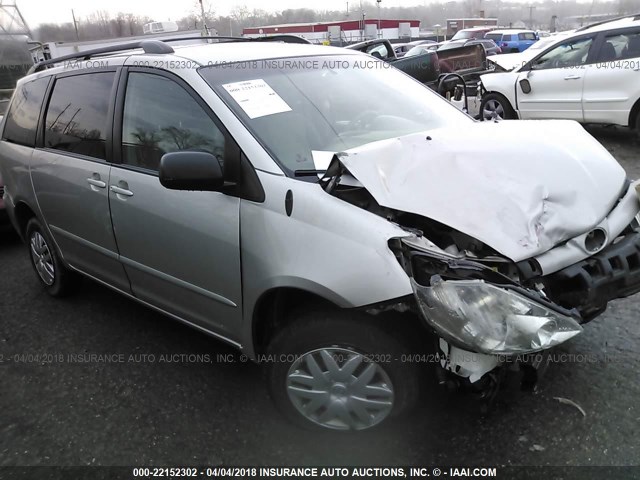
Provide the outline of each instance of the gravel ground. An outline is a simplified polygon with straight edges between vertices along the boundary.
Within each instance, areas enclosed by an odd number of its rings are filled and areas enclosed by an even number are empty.
[[[51,465],[324,464],[539,465],[640,465],[640,381],[639,296],[613,302],[606,313],[587,326],[584,333],[554,351],[553,362],[533,394],[510,389],[501,393],[492,411],[482,416],[479,405],[468,396],[450,395],[435,386],[410,421],[393,424],[377,432],[343,436],[307,433],[285,423],[272,407],[265,390],[258,365],[240,363],[159,362],[161,354],[208,354],[212,358],[235,353],[231,348],[168,319],[91,282],[84,280],[78,293],[64,300],[50,299],[38,286],[24,247],[8,228],[0,235],[0,355],[4,360],[0,367],[0,466]],[[640,147],[625,131],[592,127],[591,132],[616,156],[632,178],[640,177]],[[81,353],[137,355],[137,362],[116,363],[92,362],[17,363],[10,359],[16,354],[58,354],[63,357]],[[563,397],[579,404],[586,416],[576,408],[553,399]]]

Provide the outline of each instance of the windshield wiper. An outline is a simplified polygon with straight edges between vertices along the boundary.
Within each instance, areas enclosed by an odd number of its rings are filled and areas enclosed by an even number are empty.
[[[326,170],[303,169],[302,169],[298,170],[294,170],[294,176],[297,177],[315,176],[317,175],[326,173]]]

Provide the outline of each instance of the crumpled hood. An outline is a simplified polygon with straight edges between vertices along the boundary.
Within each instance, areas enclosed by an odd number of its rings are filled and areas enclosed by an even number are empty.
[[[476,122],[372,143],[349,150],[340,155],[340,160],[350,172],[373,196],[380,205],[428,217],[476,238],[516,262],[533,257],[596,226],[611,210],[622,191],[626,177],[623,169],[609,153],[577,123],[572,121],[504,121],[499,123],[491,122]]]

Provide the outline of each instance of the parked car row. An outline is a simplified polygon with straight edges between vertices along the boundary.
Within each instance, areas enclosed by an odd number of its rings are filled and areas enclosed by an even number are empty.
[[[566,119],[586,123],[608,124],[640,129],[640,15],[633,15],[623,18],[581,28],[571,33],[549,38],[546,48],[536,49],[534,55],[524,58],[524,63],[508,71],[499,71],[481,76],[482,100],[482,119]],[[491,60],[500,65],[501,59]]]
[[[544,37],[522,51],[500,55],[487,56],[489,68],[479,74],[479,82],[472,76],[466,75],[464,92],[470,96],[464,102],[458,98],[452,100],[457,107],[482,120],[501,119],[566,119],[580,122],[624,126],[640,132],[640,15],[629,15],[621,18],[605,21],[575,30],[557,33]],[[471,45],[483,36],[493,36],[500,42],[505,32],[480,27],[458,32],[461,38],[438,44],[420,45],[407,52],[405,58],[424,53],[453,51],[461,45]]]
[[[513,29],[498,29],[494,27],[483,26],[481,27],[473,27],[461,30],[455,33],[450,41],[475,40],[482,40],[484,39],[493,41],[500,50],[498,53],[516,53],[525,51],[539,39],[539,34],[533,30]]]

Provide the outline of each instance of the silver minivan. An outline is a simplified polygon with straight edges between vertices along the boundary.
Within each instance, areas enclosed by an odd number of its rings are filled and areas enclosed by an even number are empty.
[[[424,86],[384,62],[348,49],[242,40],[178,48],[155,40],[112,51],[84,52],[75,57],[46,62],[19,83],[1,127],[0,171],[5,182],[4,198],[9,217],[27,245],[32,264],[44,289],[55,297],[67,293],[79,273],[148,306],[229,343],[265,366],[270,394],[283,414],[301,425],[345,431],[368,429],[408,411],[418,400],[426,363],[460,386],[492,396],[507,360],[517,357],[523,368],[535,368],[525,354],[544,351],[581,333],[583,324],[603,312],[610,300],[640,291],[639,182],[628,181],[622,168],[604,148],[575,122],[476,122]]]

